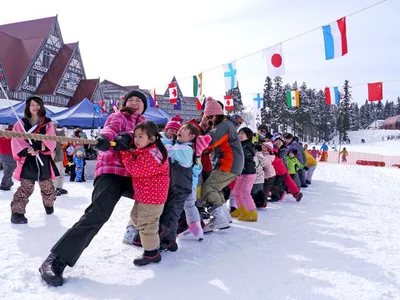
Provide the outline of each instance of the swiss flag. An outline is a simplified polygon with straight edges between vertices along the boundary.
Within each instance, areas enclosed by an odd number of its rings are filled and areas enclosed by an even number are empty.
[[[226,95],[228,96],[224,96],[225,103],[224,107],[226,111],[233,110],[234,110],[234,106],[233,97],[232,95]]]
[[[381,82],[378,82],[374,83],[368,83],[368,100],[371,101],[378,101],[383,99],[383,83]]]
[[[169,96],[170,104],[177,104],[178,97],[177,92],[177,83],[175,82],[171,83],[170,83],[168,87],[169,89]]]

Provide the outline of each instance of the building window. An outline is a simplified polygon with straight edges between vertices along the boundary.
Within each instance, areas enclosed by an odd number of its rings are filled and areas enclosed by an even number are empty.
[[[43,59],[42,64],[45,68],[49,69],[54,57],[56,56],[49,51],[45,50],[44,52],[43,50]]]

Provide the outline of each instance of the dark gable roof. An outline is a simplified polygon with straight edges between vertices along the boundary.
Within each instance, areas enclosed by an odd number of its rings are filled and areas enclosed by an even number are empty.
[[[99,79],[82,79],[79,84],[73,96],[68,103],[68,107],[70,107],[81,102],[82,100],[86,98],[92,101],[92,99],[99,84]]]
[[[130,86],[123,86],[123,88],[124,88],[128,91],[136,90],[139,89],[139,85],[134,85]]]
[[[12,91],[16,89],[34,56],[37,52],[43,41],[57,17],[52,17],[41,19],[8,24],[0,25],[0,58],[9,87]]]
[[[51,65],[50,70],[46,74],[42,80],[35,94],[45,95],[46,94],[53,94],[56,89],[58,84],[62,78],[65,69],[67,68],[71,58],[78,46],[78,43],[72,43],[70,44],[65,44],[58,53],[55,57]]]

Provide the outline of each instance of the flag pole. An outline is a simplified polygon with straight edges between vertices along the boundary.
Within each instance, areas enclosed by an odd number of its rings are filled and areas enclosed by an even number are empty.
[[[20,123],[20,119],[17,114],[15,110],[14,109],[13,105],[10,100],[3,87],[1,83],[0,82],[0,87],[2,91],[9,103],[12,111],[17,120],[18,123]],[[38,154],[36,157],[41,166],[44,166],[43,162]],[[32,146],[32,142],[31,139],[27,139],[31,147]],[[21,126],[25,134],[27,134],[26,130],[25,130],[24,126]],[[2,79],[2,74],[0,74],[0,79]]]

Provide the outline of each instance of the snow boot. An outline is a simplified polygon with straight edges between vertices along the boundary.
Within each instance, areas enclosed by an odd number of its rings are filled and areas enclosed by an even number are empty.
[[[237,220],[251,222],[256,222],[258,218],[257,210],[253,210],[251,211],[245,210],[244,214],[243,214],[237,218],[239,219]]]
[[[230,227],[228,218],[227,217],[224,211],[223,205],[219,206],[215,206],[211,208],[211,214],[213,218],[209,221],[209,222],[203,229],[204,233],[208,233],[214,231],[212,230],[218,229],[222,230],[223,229],[227,229]]]
[[[231,217],[236,218],[237,218],[244,213],[245,209],[242,205],[241,207],[239,207],[234,211],[231,213]]]
[[[53,253],[51,253],[42,264],[39,269],[39,271],[43,280],[48,284],[54,286],[62,286],[64,282],[64,280],[62,276],[64,270],[67,264],[66,263],[61,257]]]
[[[11,220],[12,223],[17,224],[24,224],[28,223],[28,219],[23,215],[25,214],[12,213]]]
[[[60,194],[68,194],[68,191],[62,188],[57,189],[62,193]]]
[[[299,193],[296,193],[293,195],[297,202],[298,202],[302,199],[303,195],[301,192],[297,192]]]
[[[132,225],[130,225],[126,227],[126,229],[122,242],[126,244],[132,245],[133,244],[134,236],[136,235],[137,231],[137,229]]]
[[[50,215],[54,213],[54,207],[53,206],[49,207],[45,207],[47,206],[44,207],[47,215]]]
[[[142,247],[140,236],[139,231],[137,230],[133,238],[132,243],[134,245],[140,247]]]
[[[159,250],[150,250],[152,251],[145,250],[143,254],[137,258],[133,260],[133,264],[137,266],[143,266],[152,263],[159,263],[161,260],[161,255]]]
[[[224,204],[223,206],[223,210],[229,223],[232,223],[233,222],[232,219],[230,212],[230,210],[227,205]]]
[[[173,252],[176,252],[178,249],[178,245],[175,240],[173,241],[161,241],[160,246],[160,251],[165,251],[165,250]]]

